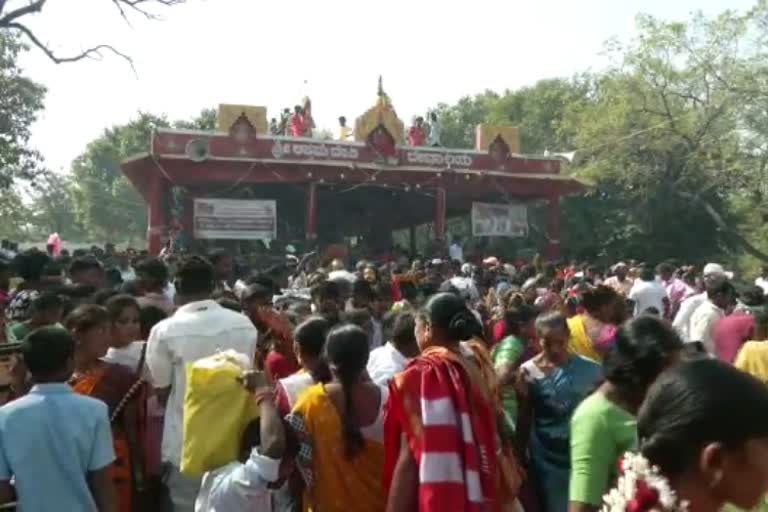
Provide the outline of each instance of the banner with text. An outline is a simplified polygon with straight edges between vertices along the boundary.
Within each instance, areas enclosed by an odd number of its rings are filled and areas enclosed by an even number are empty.
[[[497,204],[473,202],[472,211],[472,231],[474,236],[517,237],[525,237],[528,233],[527,206],[523,204]]]
[[[276,201],[272,200],[196,199],[194,201],[194,233],[196,238],[207,239],[271,240],[276,238]]]

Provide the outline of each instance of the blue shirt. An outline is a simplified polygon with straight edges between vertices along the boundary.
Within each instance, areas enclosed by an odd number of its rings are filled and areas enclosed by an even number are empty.
[[[0,480],[9,480],[14,476],[19,509],[28,512],[44,512],[54,510],[79,511],[96,511],[96,505],[87,483],[87,472],[103,469],[115,460],[107,406],[103,402],[74,393],[65,383],[35,384],[29,394],[0,408]]]

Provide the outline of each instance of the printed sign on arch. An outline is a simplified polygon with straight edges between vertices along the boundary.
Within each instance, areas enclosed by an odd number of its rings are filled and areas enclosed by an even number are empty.
[[[472,228],[473,236],[514,237],[526,237],[528,232],[527,208],[525,204],[498,204],[473,202],[472,211]]]

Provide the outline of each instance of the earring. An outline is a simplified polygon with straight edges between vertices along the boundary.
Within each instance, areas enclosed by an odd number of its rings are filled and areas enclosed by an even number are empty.
[[[713,475],[712,481],[710,483],[710,487],[713,488],[717,487],[722,481],[723,477],[723,471],[721,470],[716,470]]]

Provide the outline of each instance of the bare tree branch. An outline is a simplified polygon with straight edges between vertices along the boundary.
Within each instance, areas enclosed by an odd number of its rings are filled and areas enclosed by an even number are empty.
[[[183,3],[187,0],[112,0],[112,1],[118,9],[122,17],[128,22],[126,8],[129,8],[137,12],[147,18],[154,20],[161,18],[157,15],[152,13],[145,9],[145,4],[158,4],[168,6],[178,5]]]
[[[109,45],[98,45],[83,51],[78,54],[66,57],[57,56],[46,44],[39,40],[35,34],[27,27],[19,23],[9,23],[6,28],[17,30],[21,32],[52,61],[57,64],[61,63],[74,62],[87,58],[96,59],[102,58],[102,51],[108,51],[126,60],[136,75],[136,72],[132,58]]]
[[[20,31],[35,46],[41,50],[55,64],[74,62],[87,58],[101,59],[103,51],[108,51],[124,59],[131,67],[136,76],[136,71],[133,61],[130,57],[110,45],[102,44],[89,48],[76,55],[64,57],[56,55],[52,49],[38,38],[32,30],[19,20],[27,15],[41,12],[48,0],[35,0],[22,7],[17,8],[3,15],[3,10],[8,0],[0,0],[0,29],[10,29]],[[130,25],[128,14],[129,9],[138,13],[149,19],[155,20],[161,17],[147,10],[148,6],[152,4],[166,6],[172,6],[182,4],[187,0],[111,0],[118,10],[122,18]]]
[[[37,0],[24,6],[11,11],[4,15],[0,16],[0,28],[7,28],[9,24],[26,15],[41,12],[42,9],[47,0]],[[5,0],[0,0],[0,13],[1,15],[5,4]]]

